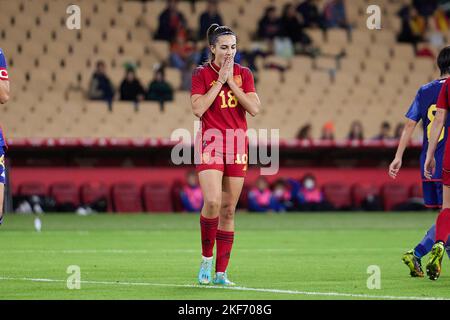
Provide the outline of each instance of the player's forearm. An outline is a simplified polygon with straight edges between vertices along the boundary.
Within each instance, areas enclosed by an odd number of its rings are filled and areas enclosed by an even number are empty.
[[[436,113],[435,119],[433,120],[432,125],[430,131],[430,135],[428,143],[427,156],[428,157],[433,157],[438,143],[438,140],[444,126],[445,120],[447,116],[447,111],[443,109],[438,109]]]
[[[399,159],[402,159],[405,150],[406,150],[407,146],[410,141],[415,128],[417,124],[418,123],[412,120],[408,120],[402,133],[397,150],[395,157]]]
[[[253,97],[248,96],[234,81],[229,81],[229,84],[230,88],[233,92],[242,107],[253,116],[255,116],[259,113],[261,105],[259,99],[256,95]]]
[[[217,81],[210,89],[205,95],[200,96],[193,101],[192,104],[192,108],[194,115],[200,118],[209,108],[213,103],[215,99],[219,93],[222,87],[222,83],[221,83]]]
[[[10,97],[9,82],[10,81],[0,81],[0,103],[2,104],[7,103]]]

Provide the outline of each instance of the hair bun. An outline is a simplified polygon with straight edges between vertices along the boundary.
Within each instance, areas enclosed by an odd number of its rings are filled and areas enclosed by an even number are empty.
[[[213,37],[214,32],[220,27],[217,23],[213,23],[215,24],[211,24],[207,30],[207,34],[206,37],[209,44],[211,44],[211,41]]]
[[[213,24],[211,24],[208,30],[209,30],[210,28],[213,33],[219,26],[219,24],[215,23]]]

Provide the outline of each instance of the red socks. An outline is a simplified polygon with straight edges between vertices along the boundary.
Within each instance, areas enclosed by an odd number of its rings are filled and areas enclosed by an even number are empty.
[[[436,241],[441,241],[445,244],[447,241],[448,237],[450,233],[450,209],[448,208],[444,208],[440,213],[437,218],[436,223]]]
[[[216,268],[216,272],[225,272],[227,268],[229,261],[232,247],[234,238],[234,232],[230,231],[217,230],[216,241],[217,239],[217,247]]]
[[[217,242],[217,246],[216,253],[217,251],[216,262],[216,272],[225,272],[227,268],[229,261],[232,247],[234,239],[234,232],[218,230],[219,217],[211,219],[205,217],[200,214],[201,235],[202,247],[202,256],[208,258],[213,256],[213,249],[216,240]]]
[[[205,217],[200,214],[201,235],[202,247],[202,253],[203,257],[213,257],[213,250],[219,221],[219,217],[211,219]]]

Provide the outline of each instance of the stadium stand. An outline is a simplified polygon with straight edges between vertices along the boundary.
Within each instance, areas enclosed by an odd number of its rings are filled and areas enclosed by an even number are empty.
[[[135,183],[131,182],[124,182],[120,183],[117,183],[112,186],[112,194],[113,204],[115,211],[125,213],[134,213],[143,211],[139,189]]]
[[[159,113],[156,103],[142,102],[139,115],[133,115],[132,107],[115,101],[115,112],[108,115],[99,103],[86,100],[83,92],[87,87],[90,74],[96,61],[101,58],[106,61],[109,75],[117,88],[124,74],[123,64],[128,61],[139,65],[138,74],[146,87],[151,78],[154,64],[166,60],[169,54],[168,43],[151,39],[155,31],[159,13],[165,8],[165,1],[158,0],[145,2],[112,0],[91,2],[79,1],[82,13],[82,29],[72,31],[63,27],[66,20],[65,9],[70,3],[66,1],[32,1],[20,0],[1,9],[12,18],[3,26],[0,39],[10,61],[10,76],[14,87],[22,89],[21,94],[14,95],[14,112],[10,106],[0,106],[4,125],[10,138],[25,138],[37,131],[43,137],[168,137],[175,126],[193,130],[189,124],[194,121],[185,92],[177,92],[173,103],[167,107],[167,113]],[[318,58],[314,66],[309,58],[296,56],[293,60],[291,69],[287,70],[284,84],[275,85],[272,71],[262,72],[257,87],[266,110],[252,125],[263,127],[275,123],[282,126],[281,138],[294,138],[299,124],[288,115],[297,112],[308,115],[318,108],[327,110],[325,115],[318,112],[311,119],[314,128],[321,128],[326,121],[333,121],[336,127],[335,138],[345,138],[350,116],[361,118],[367,137],[375,135],[381,121],[388,117],[392,123],[399,122],[419,85],[437,76],[432,59],[414,57],[412,46],[396,43],[395,36],[399,29],[396,12],[405,1],[373,1],[369,4],[387,4],[383,24],[383,32],[370,31],[365,26],[367,16],[364,10],[369,1],[361,0],[347,6],[349,21],[356,25],[351,42],[347,39],[345,30],[337,29],[330,30],[326,42],[317,29],[307,31],[324,52],[338,52],[344,48],[347,54],[342,60],[334,82],[330,80],[328,69],[335,68],[333,59]],[[243,50],[252,45],[250,39],[266,4],[275,5],[280,10],[287,1],[258,1],[257,10],[238,10],[234,8],[249,7],[249,0],[244,7],[241,1],[231,0],[220,3],[220,11],[228,24],[235,28]],[[179,9],[187,18],[188,27],[196,31],[199,16],[206,4],[198,1],[194,15],[189,2],[180,1]],[[169,68],[165,76],[175,89],[181,84],[179,71]],[[74,113],[73,125],[60,125],[66,112]],[[155,123],[165,123],[163,127],[155,126],[147,127],[143,119],[153,119]],[[124,115],[128,116],[126,125],[121,123]],[[274,109],[279,118],[273,118]],[[245,16],[246,24],[240,23]]]
[[[395,206],[405,202],[408,200],[409,192],[408,187],[403,184],[397,183],[386,183],[382,188],[381,192],[385,209],[388,210],[392,210]]]

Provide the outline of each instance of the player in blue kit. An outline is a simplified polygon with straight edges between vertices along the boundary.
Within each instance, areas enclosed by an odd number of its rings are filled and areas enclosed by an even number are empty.
[[[3,221],[3,204],[4,196],[5,174],[5,150],[7,147],[6,140],[4,136],[3,131],[0,126],[0,226]],[[10,89],[9,83],[9,79],[7,67],[6,58],[1,48],[0,49],[0,103],[2,104],[6,103],[9,99]]]
[[[406,115],[407,119],[404,130],[400,139],[395,158],[389,166],[389,175],[395,180],[401,167],[403,154],[415,128],[418,122],[422,119],[423,131],[424,133],[422,151],[420,157],[422,184],[424,201],[426,207],[431,208],[440,209],[442,204],[442,168],[445,144],[448,134],[447,128],[450,124],[449,116],[441,133],[435,153],[436,169],[432,179],[426,179],[424,175],[424,166],[430,133],[430,129],[437,109],[436,105],[442,85],[450,75],[450,45],[441,51],[437,59],[437,63],[441,73],[441,78],[433,81],[421,87],[416,96]],[[409,267],[411,277],[424,277],[424,273],[421,265],[421,258],[430,252],[435,242],[435,224],[428,231],[420,243],[412,250],[407,251],[403,256],[402,261]],[[450,248],[447,252],[450,258]]]

